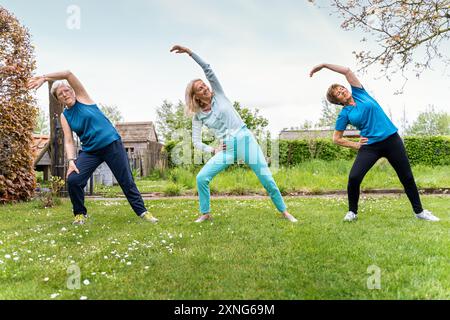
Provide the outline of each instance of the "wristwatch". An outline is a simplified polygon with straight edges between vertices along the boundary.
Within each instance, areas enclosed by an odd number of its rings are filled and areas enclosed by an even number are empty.
[[[70,161],[74,161],[74,163],[76,159],[77,160],[76,158],[70,158],[72,159],[68,159],[67,162],[68,166],[70,163]]]

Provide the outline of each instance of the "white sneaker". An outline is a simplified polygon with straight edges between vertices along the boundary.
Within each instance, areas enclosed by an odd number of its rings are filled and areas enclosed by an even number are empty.
[[[284,214],[283,213],[283,217],[293,223],[297,223],[298,221],[295,217],[288,213]]]
[[[210,214],[207,214],[203,215],[196,220],[195,219],[195,223],[201,223],[208,220],[212,221],[212,216]]]
[[[431,212],[427,210],[423,210],[421,213],[417,214],[416,213],[416,218],[424,220],[436,222],[441,220],[440,219],[432,214]]]
[[[356,221],[358,219],[357,214],[353,213],[355,212],[350,211],[345,215],[344,220],[345,222],[349,222]]]

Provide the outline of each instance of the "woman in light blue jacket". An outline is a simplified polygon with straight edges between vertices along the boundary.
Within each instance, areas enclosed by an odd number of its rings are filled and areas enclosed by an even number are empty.
[[[195,147],[203,151],[216,154],[206,164],[199,173],[197,177],[197,185],[200,202],[200,209],[202,216],[195,221],[199,223],[211,219],[210,204],[210,193],[209,184],[216,175],[238,160],[243,160],[253,170],[264,187],[267,191],[276,207],[283,217],[292,222],[298,221],[288,212],[280,192],[273,178],[263,153],[256,140],[226,96],[218,80],[210,66],[188,48],[176,45],[170,50],[172,52],[189,54],[202,68],[211,86],[212,90],[200,79],[193,80],[188,85],[186,91],[186,113],[193,117],[193,142]],[[212,129],[216,137],[223,141],[222,147],[216,149],[202,143],[201,135],[202,125]]]

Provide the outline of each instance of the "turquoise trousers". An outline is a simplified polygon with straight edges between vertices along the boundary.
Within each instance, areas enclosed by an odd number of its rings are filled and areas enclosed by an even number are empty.
[[[226,147],[225,151],[218,153],[207,162],[197,176],[197,187],[199,195],[200,205],[200,210],[202,214],[206,214],[210,213],[210,191],[209,184],[216,175],[238,160],[243,160],[253,171],[257,176],[259,180],[268,193],[277,209],[282,213],[286,211],[286,206],[279,190],[274,180],[263,153],[253,134],[244,126],[237,134],[224,140]]]

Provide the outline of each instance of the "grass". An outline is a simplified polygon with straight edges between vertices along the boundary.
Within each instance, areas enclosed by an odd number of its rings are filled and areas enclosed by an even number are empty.
[[[425,206],[443,219],[438,224],[415,220],[405,196],[367,198],[362,200],[360,221],[348,225],[342,222],[347,207],[345,198],[287,198],[287,204],[300,221],[297,226],[279,218],[269,200],[212,200],[215,222],[198,225],[191,223],[196,216],[198,202],[189,200],[162,200],[146,202],[148,208],[161,219],[158,225],[145,224],[134,215],[126,201],[88,201],[87,206],[91,215],[88,225],[80,227],[72,226],[70,204],[66,199],[61,206],[50,209],[37,209],[37,202],[0,206],[0,299],[52,299],[79,299],[83,296],[89,299],[450,299],[450,275],[449,198],[442,196],[423,196]],[[81,290],[69,290],[66,285],[69,276],[66,269],[75,263],[81,270]],[[366,272],[371,264],[381,268],[381,290],[369,290],[366,284],[370,275]]]
[[[180,185],[174,183],[170,183],[164,188],[163,192],[165,196],[170,197],[178,196],[182,195],[182,187],[178,186]]]
[[[173,187],[173,183],[167,180],[155,181],[144,179],[136,179],[135,181],[138,188],[141,193],[148,193],[159,192],[163,193],[167,189]],[[119,196],[124,196],[120,186],[116,185],[111,187],[102,185],[95,185],[95,194],[103,196],[109,198],[113,198]],[[181,186],[177,187],[181,190]]]
[[[274,177],[283,194],[294,192],[306,192],[321,193],[338,190],[346,190],[348,176],[353,162],[344,160],[327,162],[316,160],[317,161],[306,162],[291,168],[282,168],[274,173]],[[215,177],[210,186],[213,194],[223,193],[230,194],[264,193],[265,191],[254,173],[245,167],[234,166]],[[175,168],[167,171],[166,179],[153,180],[149,179],[139,179],[135,182],[142,193],[157,192],[165,193],[169,189],[175,189],[173,183],[177,185],[181,194],[196,194],[196,175],[199,169],[194,170],[185,168]],[[386,160],[380,160],[364,179],[362,186],[362,190],[381,189],[402,189],[402,186],[395,172]],[[432,167],[419,165],[412,168],[418,188],[450,188],[449,166]],[[108,197],[122,196],[122,193],[119,186],[109,187],[96,186],[96,192]]]

